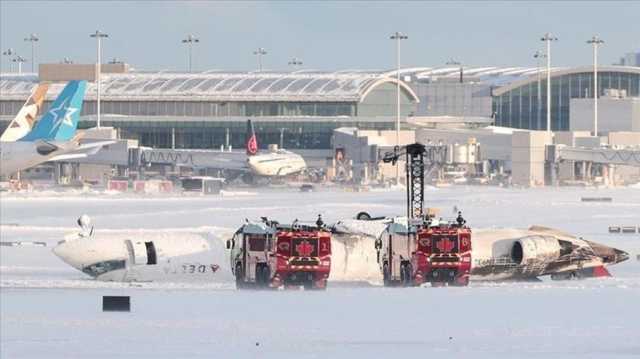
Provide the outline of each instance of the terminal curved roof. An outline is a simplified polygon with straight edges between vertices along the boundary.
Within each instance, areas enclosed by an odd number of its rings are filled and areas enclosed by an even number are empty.
[[[239,101],[362,102],[374,88],[385,83],[397,83],[398,71],[383,71],[349,70],[333,72],[325,72],[302,70],[293,72],[228,72],[210,71],[197,73],[149,72],[133,72],[121,74],[103,74],[101,94],[104,100],[120,100]],[[495,96],[536,79],[539,70],[544,74],[545,68],[527,67],[463,67],[464,81],[481,83],[493,87]],[[460,66],[446,66],[444,67],[429,67],[405,68],[400,70],[400,85],[407,96],[418,102],[418,97],[408,85],[409,82],[418,81],[436,82],[457,81],[460,73]],[[1,74],[0,79],[0,99],[25,99],[38,81],[37,75],[29,74]],[[593,67],[556,67],[551,69],[553,77],[574,73],[591,72]],[[599,72],[607,72],[640,73],[640,67],[618,66],[599,66]],[[54,98],[64,85],[55,83],[50,87],[48,98]],[[91,99],[95,97],[95,83],[90,83],[88,87],[87,98]]]
[[[536,72],[534,70],[534,73],[527,76],[523,76],[515,78],[499,87],[493,90],[493,95],[498,96],[518,87],[528,84],[537,80]],[[575,74],[582,73],[586,73],[590,74],[593,73],[593,67],[587,65],[586,67],[558,68],[552,70],[551,75],[553,77]],[[635,74],[640,75],[640,67],[624,66],[598,66],[598,73],[613,72]],[[544,77],[544,72],[542,76]]]
[[[384,72],[360,71],[317,72],[298,71],[294,72],[207,72],[200,73],[136,72],[120,74],[102,74],[101,95],[104,100],[173,100],[244,101],[317,101],[360,102],[375,88],[384,83],[398,83],[395,78],[386,76]],[[37,77],[30,75],[15,75],[0,77],[0,96],[7,97],[14,95],[25,98],[37,81]],[[414,101],[418,101],[416,94],[405,83],[399,82],[405,93]],[[95,84],[91,83],[88,88],[87,97],[91,98],[95,92]],[[57,94],[59,86],[54,86],[49,93]]]
[[[536,81],[538,72],[545,74],[546,69],[544,66],[539,68],[535,67],[462,67],[465,82],[471,81],[485,84],[499,89],[496,95],[522,85],[531,81]],[[428,67],[408,68],[399,70],[401,78],[408,76],[413,80],[434,82],[441,81],[458,81],[460,73],[460,65],[456,66],[436,67],[432,68]],[[581,67],[551,67],[551,76],[559,76],[576,73],[591,73],[594,67],[588,66]],[[616,72],[640,74],[640,67],[622,66],[606,66],[598,66],[598,72]],[[397,77],[397,71],[391,71],[384,74],[390,77]]]

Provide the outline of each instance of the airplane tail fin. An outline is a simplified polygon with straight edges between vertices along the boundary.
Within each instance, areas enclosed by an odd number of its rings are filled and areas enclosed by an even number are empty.
[[[257,140],[252,122],[251,120],[247,120],[246,144],[246,152],[247,156],[252,156],[257,154],[258,150],[258,145]]]
[[[49,85],[47,82],[38,84],[16,116],[8,126],[0,138],[0,141],[7,142],[12,142],[23,138],[34,126],[37,116],[41,109],[46,94],[48,90]]]
[[[74,80],[69,82],[57,98],[50,107],[47,113],[42,116],[33,129],[27,135],[19,140],[23,141],[47,140],[52,141],[68,141],[74,137],[80,117],[87,82]]]

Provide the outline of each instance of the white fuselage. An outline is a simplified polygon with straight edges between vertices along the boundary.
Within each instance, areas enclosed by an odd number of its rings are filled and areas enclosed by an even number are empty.
[[[56,156],[67,152],[73,150],[73,148],[63,148],[55,144],[48,144],[41,141],[32,142],[24,141],[18,141],[16,142],[0,142],[0,175],[7,176],[17,172],[37,165],[45,162]],[[67,147],[73,147],[66,144]]]
[[[68,236],[53,249],[54,254],[71,266],[99,280],[106,281],[152,281],[163,280],[184,281],[199,280],[231,282],[231,276],[223,256],[224,250],[222,244],[217,241],[213,243],[203,238],[160,238],[149,240],[140,239],[104,238],[79,235]],[[215,253],[220,253],[217,259]]]
[[[300,155],[284,150],[278,150],[280,151],[264,154],[260,154],[248,157],[247,162],[252,171],[261,176],[274,177],[286,176],[303,171],[306,167],[306,163]]]

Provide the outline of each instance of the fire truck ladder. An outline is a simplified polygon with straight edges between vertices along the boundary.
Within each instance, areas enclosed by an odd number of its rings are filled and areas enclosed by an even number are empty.
[[[393,152],[387,152],[383,158],[383,163],[391,163],[396,165],[399,158],[404,155],[406,159],[407,197],[407,214],[408,220],[417,219],[424,219],[424,199],[425,162],[427,162],[432,165],[445,163],[446,157],[447,146],[437,145],[426,146],[419,143],[416,143],[401,147],[396,146]]]

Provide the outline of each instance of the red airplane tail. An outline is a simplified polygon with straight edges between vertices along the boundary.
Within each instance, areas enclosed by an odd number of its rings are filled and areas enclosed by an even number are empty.
[[[252,156],[257,154],[258,150],[258,144],[253,125],[251,120],[247,121],[246,145],[246,152],[247,156]]]

